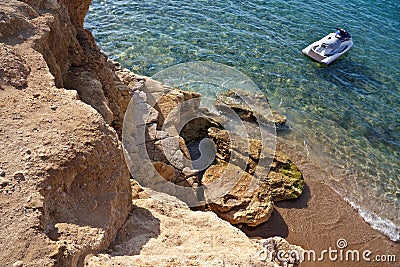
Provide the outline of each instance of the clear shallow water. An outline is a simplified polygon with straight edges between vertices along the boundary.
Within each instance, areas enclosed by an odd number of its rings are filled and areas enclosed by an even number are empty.
[[[283,137],[296,146],[318,164],[329,171],[332,177],[321,177],[357,207],[368,221],[394,239],[400,239],[400,70],[400,2],[363,0],[347,1],[251,0],[241,3],[237,1],[221,0],[174,1],[94,0],[84,25],[92,31],[101,48],[113,59],[135,72],[150,76],[170,66],[191,61],[212,61],[232,66],[252,78],[265,93],[273,107],[287,116],[292,131]],[[335,27],[345,27],[353,36],[354,46],[347,54],[328,67],[319,65],[301,54],[301,49],[329,33]]]

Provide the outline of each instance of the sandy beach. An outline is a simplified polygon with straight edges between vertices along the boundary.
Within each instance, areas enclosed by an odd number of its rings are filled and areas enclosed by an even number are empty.
[[[243,227],[242,229],[248,236],[256,238],[265,238],[278,235],[287,239],[290,243],[300,245],[305,249],[315,251],[315,261],[312,256],[301,265],[306,267],[323,266],[331,267],[342,266],[371,266],[382,267],[399,266],[400,258],[400,244],[393,242],[379,232],[371,228],[369,224],[365,222],[359,214],[334,191],[330,187],[323,183],[324,178],[327,174],[312,163],[288,145],[281,143],[277,146],[286,152],[302,171],[305,179],[305,186],[303,194],[299,199],[291,201],[284,201],[275,203],[275,209],[269,221],[255,228]],[[351,252],[356,250],[359,254],[359,262],[356,256],[351,256]],[[391,255],[396,255],[396,262],[389,262]],[[322,259],[321,252],[327,250]],[[344,254],[340,261],[340,250]],[[366,250],[366,261],[362,256]],[[332,252],[330,260],[329,251],[330,247]],[[345,239],[347,246],[343,243]],[[338,242],[342,242],[338,247]],[[334,260],[336,255],[338,259]],[[370,255],[367,250],[371,251]]]

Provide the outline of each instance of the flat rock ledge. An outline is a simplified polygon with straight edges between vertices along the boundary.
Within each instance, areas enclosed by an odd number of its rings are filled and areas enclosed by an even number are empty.
[[[227,222],[219,219],[214,212],[193,211],[183,204],[178,203],[174,206],[156,201],[152,198],[141,198],[133,201],[134,206],[128,219],[106,253],[86,256],[86,266],[92,267],[101,266],[105,267],[118,266],[217,266],[266,266],[270,267],[285,266],[299,266],[300,259],[285,262],[279,260],[276,256],[279,250],[290,252],[296,251],[298,255],[302,255],[303,248],[289,244],[283,239],[278,237],[258,240],[247,238],[242,231]]]

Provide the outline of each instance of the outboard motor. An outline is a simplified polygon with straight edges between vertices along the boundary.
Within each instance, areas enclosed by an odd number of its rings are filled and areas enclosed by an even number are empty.
[[[341,40],[341,41],[345,41],[350,39],[351,37],[351,35],[344,29],[340,28],[336,28],[335,37]]]

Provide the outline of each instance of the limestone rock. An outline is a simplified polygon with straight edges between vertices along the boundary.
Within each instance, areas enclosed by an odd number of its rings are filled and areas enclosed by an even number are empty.
[[[11,181],[10,180],[3,177],[0,177],[0,187],[5,187],[10,184],[11,184]]]
[[[177,176],[175,172],[175,170],[172,166],[167,164],[163,162],[154,162],[153,165],[156,170],[162,177],[168,181],[174,182],[176,180]]]
[[[161,266],[240,266],[278,266],[268,260],[260,261],[257,255],[264,249],[262,245],[248,238],[238,229],[220,219],[213,212],[192,211],[182,204],[168,205],[151,199],[139,199],[134,201],[134,206],[129,218],[106,253],[88,256],[85,260],[87,265],[91,267],[100,266]]]
[[[285,124],[287,120],[286,116],[280,114],[276,111],[271,111],[271,113],[264,114],[257,111],[262,110],[266,111],[270,110],[270,108],[267,99],[262,95],[251,95],[247,92],[242,90],[236,89],[238,90],[231,90],[221,93],[217,95],[217,100],[216,104],[218,108],[222,111],[226,109],[232,109],[238,114],[241,119],[251,121],[256,121],[257,119],[267,123],[273,122],[278,127],[279,127]]]
[[[274,201],[278,201],[298,198],[302,194],[304,183],[303,175],[299,169],[284,153],[280,151],[276,151],[273,163],[272,164],[270,172],[268,174],[266,181],[270,188],[272,198]]]
[[[18,36],[21,32],[25,32],[29,28],[33,26],[30,20],[35,18],[39,15],[32,7],[27,4],[20,1],[2,1],[0,4],[0,35],[4,38],[14,35]]]
[[[0,87],[10,86],[11,87],[15,87],[19,89],[23,88],[27,82],[27,78],[30,72],[30,69],[25,60],[10,46],[0,43]]]
[[[17,261],[13,263],[12,267],[22,267],[24,263],[23,261]]]
[[[187,167],[185,167],[182,171],[182,172],[185,177],[189,177],[193,176],[198,175],[199,171],[194,169],[191,169]]]
[[[10,0],[0,2],[0,29],[1,35],[0,52],[0,130],[1,167],[8,175],[9,182],[1,182],[0,206],[2,231],[0,231],[0,266],[7,266],[18,261],[34,266],[80,266],[86,254],[104,250],[109,245],[130,211],[132,194],[129,181],[129,174],[123,157],[122,148],[115,131],[112,127],[121,114],[120,93],[113,85],[114,75],[105,64],[105,57],[95,45],[89,33],[79,26],[90,1]],[[66,81],[75,91],[67,92],[63,87]],[[76,90],[80,93],[80,99],[86,99],[87,105],[76,97]],[[74,82],[67,82],[68,74],[76,78]],[[102,97],[99,101],[90,98]]]
[[[101,83],[91,73],[84,71],[80,71],[76,70],[68,73],[67,77],[64,81],[64,86],[69,89],[76,90],[79,95],[81,100],[95,108],[103,117],[106,122],[111,125],[114,118],[114,116],[108,105],[108,102],[104,94],[103,88]]]
[[[236,179],[239,175],[239,180],[231,189],[226,188],[223,196],[213,201],[210,205],[211,210],[217,213],[219,217],[223,218],[233,224],[238,224],[243,223],[251,226],[255,226],[268,220],[273,210],[273,205],[269,191],[265,184],[260,185],[257,191],[250,190],[250,187],[253,177],[236,166],[231,164],[228,169],[228,164],[223,163],[212,166],[206,171],[202,179],[202,183],[206,186],[219,179]]]
[[[158,128],[162,129],[160,128],[171,126],[177,126],[180,122],[181,117],[185,112],[189,113],[194,114],[196,109],[199,107],[200,103],[199,94],[192,92],[188,92],[175,89],[171,89],[168,93],[164,94],[159,98],[157,100],[155,107],[160,113],[158,123]]]
[[[66,1],[66,3],[68,10],[69,15],[73,24],[79,27],[83,27],[84,18],[85,18],[87,11],[88,13],[90,2],[91,4],[91,0],[69,0],[71,1]]]
[[[268,259],[281,266],[293,267],[300,266],[301,261],[303,260],[302,257],[304,249],[299,246],[294,245],[290,244],[284,239],[280,237],[273,237],[265,239],[258,240],[256,241],[264,247],[263,251],[259,254],[262,259]],[[290,252],[290,256],[284,257],[278,256],[279,253],[286,252]]]
[[[189,122],[185,124],[179,134],[184,140],[186,144],[198,141],[206,137],[208,137],[208,129],[212,127],[220,128],[221,126],[219,123],[212,118],[205,116],[199,116],[199,117],[189,121]]]
[[[153,161],[159,161],[171,164],[173,166],[178,170],[182,171],[186,167],[191,168],[190,155],[185,144],[183,140],[180,136],[175,137],[170,137],[160,140],[154,142],[154,147],[155,151]]]
[[[2,229],[0,233],[0,265],[28,263],[33,266],[82,266],[85,260],[89,266],[104,266],[114,263],[158,266],[168,261],[175,265],[232,265],[277,266],[270,262],[259,262],[257,255],[262,246],[250,240],[240,231],[210,212],[193,212],[180,201],[170,196],[163,197],[169,200],[173,198],[175,205],[169,206],[151,199],[143,199],[151,193],[142,189],[129,177],[120,142],[124,117],[131,96],[137,94],[151,115],[140,124],[131,122],[126,125],[129,137],[124,149],[133,155],[126,160],[133,176],[155,177],[155,169],[168,179],[174,180],[172,172],[177,175],[175,182],[187,183],[189,187],[197,187],[196,173],[187,162],[191,160],[182,137],[176,135],[178,129],[161,129],[172,110],[178,110],[170,116],[173,122],[180,123],[186,111],[192,112],[199,107],[199,95],[168,88],[153,80],[133,75],[110,62],[97,46],[91,33],[81,27],[91,0],[23,0],[9,0],[0,2],[0,39],[9,45],[0,44],[0,78],[1,118],[0,123],[1,167],[10,177],[11,181],[1,180],[0,206]],[[155,142],[174,137],[176,144],[172,158],[178,167],[173,168],[162,160],[155,164],[143,160],[156,157]],[[144,142],[137,143],[135,135],[143,126]],[[109,248],[112,256],[105,254],[96,254]],[[18,150],[22,147],[27,148],[28,155]],[[248,215],[238,212],[240,219]],[[131,198],[136,199],[131,210]],[[251,206],[253,200],[246,196]],[[118,229],[124,225],[116,237]]]
[[[210,137],[215,143],[217,147],[217,156],[219,160],[232,163],[237,166],[244,167],[247,173],[256,175],[258,179],[268,184],[271,191],[272,199],[275,201],[285,200],[299,197],[302,193],[304,181],[301,171],[298,168],[282,151],[271,151],[263,145],[262,141],[255,139],[248,139],[238,136],[233,133],[228,134],[227,130],[222,130],[215,128],[210,128],[208,132]],[[271,168],[267,169],[263,166],[259,165],[260,161],[270,163]],[[233,140],[236,144],[231,144]],[[235,157],[233,160],[230,158]]]
[[[247,139],[217,128],[208,128],[209,137],[216,143],[218,164],[214,165],[207,169],[201,181],[206,187],[215,181],[222,179],[225,185],[230,182],[234,183],[226,188],[217,185],[217,189],[225,191],[223,196],[212,201],[210,208],[223,218],[234,224],[246,223],[250,226],[255,226],[268,220],[273,210],[273,206],[272,201],[277,201],[295,198],[301,195],[304,181],[300,170],[290,161],[286,155],[281,152],[263,151],[262,141],[254,139]],[[271,170],[259,165],[261,161],[271,164]],[[254,188],[250,186],[254,182]]]

